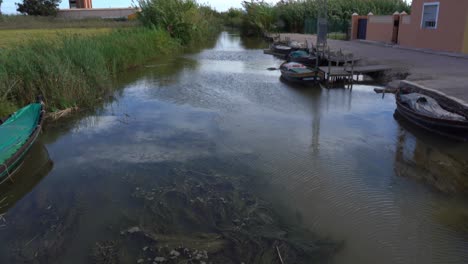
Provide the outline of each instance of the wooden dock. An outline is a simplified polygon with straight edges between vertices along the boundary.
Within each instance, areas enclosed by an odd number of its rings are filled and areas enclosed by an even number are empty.
[[[355,74],[373,74],[391,70],[394,68],[388,65],[369,65],[367,66],[354,66],[354,68],[353,70]]]

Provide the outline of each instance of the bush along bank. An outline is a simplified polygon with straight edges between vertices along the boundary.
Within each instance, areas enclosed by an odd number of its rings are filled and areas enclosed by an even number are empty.
[[[300,1],[278,1],[275,5],[264,1],[243,1],[243,10],[230,10],[222,15],[228,24],[241,22],[241,26],[244,34],[251,35],[261,35],[267,32],[314,33],[306,31],[316,31],[316,19],[321,15],[327,15],[329,24],[329,32],[334,32],[336,31],[344,33],[348,30],[349,22],[353,13],[364,14],[371,12],[376,15],[390,15],[397,11],[401,12],[403,11],[410,12],[410,6],[407,1],[399,0],[330,0],[326,1],[312,0],[304,0]],[[327,8],[323,8],[325,3],[327,3]],[[320,14],[326,9],[326,14]]]
[[[140,65],[149,60],[168,54],[172,54],[180,52],[186,47],[203,39],[215,36],[219,31],[221,23],[218,23],[217,13],[210,8],[195,4],[191,1],[175,0],[164,1],[148,0],[142,3],[142,12],[140,16],[143,26],[123,29],[116,29],[110,32],[91,36],[75,35],[60,35],[56,38],[33,40],[20,46],[0,50],[0,116],[5,116],[22,106],[34,101],[37,95],[42,95],[50,111],[54,111],[74,107],[91,107],[100,101],[103,96],[112,92],[112,81],[117,73],[132,67]],[[184,3],[191,3],[185,12],[181,12],[184,20],[177,19],[174,24],[164,24],[158,20],[154,20],[150,15],[154,8],[172,2],[177,4]]]

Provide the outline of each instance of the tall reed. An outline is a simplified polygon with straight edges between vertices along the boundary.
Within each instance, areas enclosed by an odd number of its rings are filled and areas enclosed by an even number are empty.
[[[0,109],[0,114],[4,115],[13,108],[29,103],[38,95],[43,95],[50,109],[61,109],[73,106],[90,106],[97,102],[102,96],[111,91],[111,82],[118,72],[148,60],[165,54],[177,52],[181,47],[179,43],[170,37],[168,33],[162,30],[141,28],[115,30],[109,33],[93,36],[64,35],[48,40],[34,40],[18,47],[0,50]]]
[[[194,0],[138,0],[141,11],[139,15],[140,20],[145,26],[162,29],[168,31],[173,38],[178,39],[181,43],[185,45],[195,41],[199,41],[205,38],[209,38],[218,33],[222,24],[220,15],[209,6],[201,5]]]
[[[242,16],[244,21],[243,26],[245,32],[254,32],[263,33],[266,31],[296,32],[303,33],[306,19],[316,19],[321,12],[327,11],[328,20],[335,24],[341,24],[346,25],[351,19],[352,13],[357,13],[363,15],[371,12],[377,15],[391,15],[396,11],[401,12],[403,11],[410,12],[410,6],[406,1],[402,0],[327,0],[327,9],[323,7],[324,0],[291,0],[287,1],[279,1],[275,6],[264,1],[245,1],[243,5],[245,13],[231,13],[230,15]],[[346,31],[347,27],[342,29]]]

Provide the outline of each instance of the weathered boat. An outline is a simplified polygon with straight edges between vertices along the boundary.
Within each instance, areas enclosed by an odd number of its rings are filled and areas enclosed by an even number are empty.
[[[28,105],[0,121],[0,181],[3,182],[7,176],[11,176],[19,167],[24,157],[35,141],[40,133],[45,113],[43,104],[41,102]]]
[[[312,55],[307,52],[303,50],[296,50],[298,51],[293,51],[288,54],[286,58],[288,62],[297,62],[303,64],[307,66],[311,66],[315,67],[316,66],[317,58],[316,56]]]
[[[285,62],[280,66],[281,76],[284,80],[291,82],[299,83],[303,84],[314,83],[323,80],[324,77],[322,73],[306,66],[306,65],[300,63],[294,62]]]
[[[271,50],[275,53],[284,55],[288,55],[289,53],[293,51],[293,48],[289,46],[281,44],[274,44],[271,46]]]
[[[408,85],[400,87],[396,94],[396,102],[397,106],[396,113],[416,125],[427,130],[450,138],[464,141],[468,140],[468,107],[459,102],[451,99],[436,92],[430,90]]]

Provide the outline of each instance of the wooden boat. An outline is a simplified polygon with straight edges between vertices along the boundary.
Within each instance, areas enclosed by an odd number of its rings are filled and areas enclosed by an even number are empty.
[[[44,117],[44,107],[42,103],[34,103],[28,105],[0,121],[0,181],[4,181],[6,177],[10,177],[19,167],[24,157],[35,141],[40,133]]]
[[[275,53],[284,55],[288,55],[294,49],[289,46],[280,44],[274,44],[271,46],[271,50]]]
[[[407,85],[399,88],[396,94],[396,102],[397,106],[396,113],[416,125],[427,130],[450,138],[464,141],[468,140],[468,107],[458,102],[431,90],[423,89],[416,86]],[[409,104],[405,99],[404,95],[422,95],[417,99],[417,103],[426,104],[428,100],[434,99],[442,110],[442,115],[435,111],[434,114],[416,109]]]
[[[311,66],[316,67],[317,57],[312,55],[305,51],[301,50],[296,50],[298,51],[292,51],[292,52],[288,54],[286,58],[288,62],[297,62],[303,64],[307,66]]]
[[[280,66],[281,76],[285,80],[291,82],[299,83],[303,84],[314,83],[323,80],[324,76],[323,74],[300,63],[292,62],[285,62]]]

